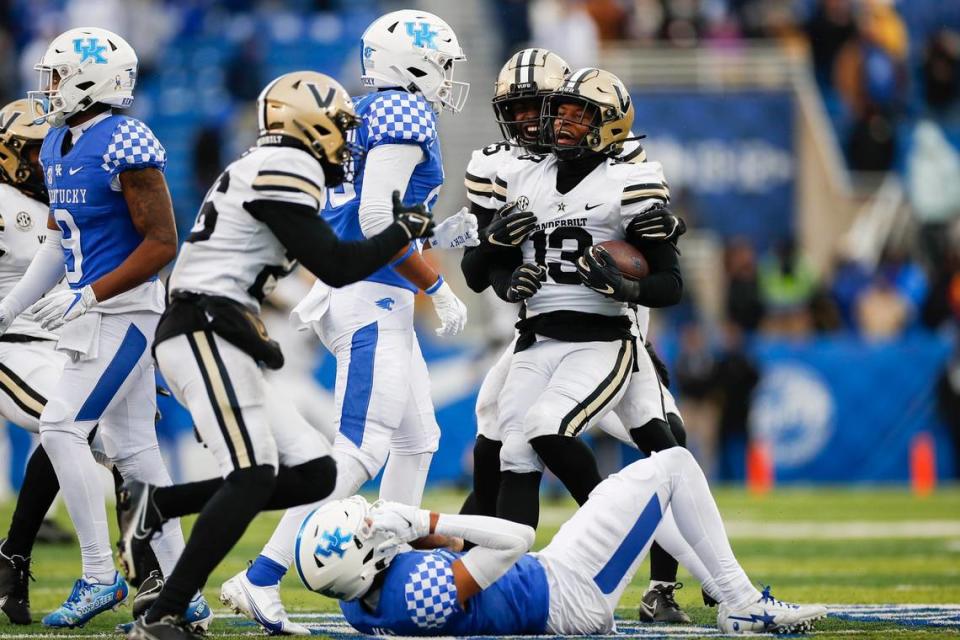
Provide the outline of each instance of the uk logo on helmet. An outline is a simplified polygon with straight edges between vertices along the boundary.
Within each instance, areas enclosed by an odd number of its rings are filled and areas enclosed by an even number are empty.
[[[431,30],[429,23],[425,22],[406,22],[405,25],[407,34],[414,40],[414,46],[424,48],[437,50],[437,46],[433,39],[438,35],[438,31]]]
[[[325,531],[322,536],[322,541],[317,544],[315,551],[315,555],[327,558],[335,553],[338,557],[343,558],[346,551],[345,545],[351,542],[353,537],[351,533],[342,533],[338,526],[333,532]]]
[[[91,58],[97,64],[106,64],[107,60],[103,55],[108,46],[99,44],[99,39],[95,37],[93,38],[78,38],[73,41],[74,49],[75,53],[81,54],[81,63]],[[86,39],[86,44],[83,43]]]

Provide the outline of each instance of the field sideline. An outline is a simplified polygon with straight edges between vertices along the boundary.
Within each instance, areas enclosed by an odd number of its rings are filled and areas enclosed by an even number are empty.
[[[898,489],[789,489],[759,498],[728,488],[716,493],[739,558],[754,582],[773,585],[775,595],[786,600],[825,603],[838,606],[833,617],[818,624],[816,638],[955,638],[960,631],[960,487],[953,487],[921,501]],[[678,600],[692,614],[697,628],[650,626],[632,624],[647,575],[644,567],[622,601],[623,637],[713,637],[715,610],[702,607],[698,588],[681,569],[681,579],[690,586],[678,593]],[[32,605],[36,621],[65,598],[79,573],[79,552],[76,546],[36,548],[33,571],[38,579],[31,585]],[[302,589],[295,575],[288,575],[284,587],[286,605],[319,631],[336,638],[351,635],[336,616],[324,615],[338,611],[333,602]],[[207,584],[206,596],[217,611],[222,609],[217,598],[220,583],[244,566],[268,537],[278,514],[262,515]],[[99,617],[82,630],[53,633],[37,624],[21,628],[0,622],[0,638],[33,638],[57,636],[94,637],[110,634],[115,624],[129,620],[129,606]],[[537,544],[543,545],[574,507],[570,502],[545,504]],[[219,638],[248,637],[258,631],[233,617],[221,616],[210,632]],[[457,509],[462,496],[450,491],[429,492],[423,504],[437,510]],[[5,530],[13,506],[0,504],[0,529]],[[64,509],[58,517],[67,521]]]

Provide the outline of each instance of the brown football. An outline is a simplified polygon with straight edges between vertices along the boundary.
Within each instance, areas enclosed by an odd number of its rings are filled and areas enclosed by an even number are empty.
[[[641,252],[628,242],[619,240],[610,240],[602,242],[597,245],[603,249],[625,277],[635,280],[641,279],[649,274],[649,265]]]

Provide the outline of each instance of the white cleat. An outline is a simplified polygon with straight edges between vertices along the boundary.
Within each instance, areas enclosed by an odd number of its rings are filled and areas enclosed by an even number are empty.
[[[243,615],[258,623],[272,635],[310,635],[310,630],[306,627],[290,620],[283,606],[279,591],[279,584],[272,586],[262,587],[254,585],[246,578],[246,571],[242,571],[221,585],[220,601],[235,612]]]
[[[720,630],[725,633],[735,634],[748,633],[801,633],[813,630],[813,622],[826,616],[827,612],[826,607],[819,605],[797,605],[783,602],[774,598],[770,592],[770,588],[766,586],[757,602],[735,610],[724,603],[719,604],[717,623]]]

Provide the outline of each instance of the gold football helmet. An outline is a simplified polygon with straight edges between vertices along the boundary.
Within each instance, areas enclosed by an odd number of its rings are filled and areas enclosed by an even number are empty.
[[[338,82],[326,75],[310,71],[298,71],[282,75],[271,82],[261,93],[258,99],[258,113],[261,144],[272,136],[282,136],[300,143],[334,176],[328,176],[328,187],[351,179],[357,148],[348,141],[348,131],[359,126],[360,122],[350,97]]]
[[[542,130],[544,139],[553,151],[566,158],[576,158],[587,152],[593,152],[615,157],[623,151],[623,144],[629,137],[634,118],[634,110],[630,95],[621,80],[611,73],[597,68],[585,68],[573,72],[558,89],[550,94],[544,101],[542,116]],[[557,119],[588,126],[588,131],[575,145],[558,143],[555,127]],[[560,117],[560,106],[569,104],[582,105],[582,111],[575,119],[565,115]]]
[[[496,120],[505,139],[525,148],[546,153],[549,149],[539,147],[539,115],[544,97],[560,87],[570,72],[569,65],[558,55],[546,49],[527,48],[513,55],[501,69],[495,83],[492,103]],[[537,113],[535,117],[518,117],[517,113],[523,110],[517,107],[529,105],[531,100]]]
[[[31,148],[38,149],[50,128],[46,121],[37,121],[42,115],[37,103],[21,98],[0,109],[0,181],[6,182],[34,197],[45,198],[46,189],[39,161],[34,162],[27,156]]]

